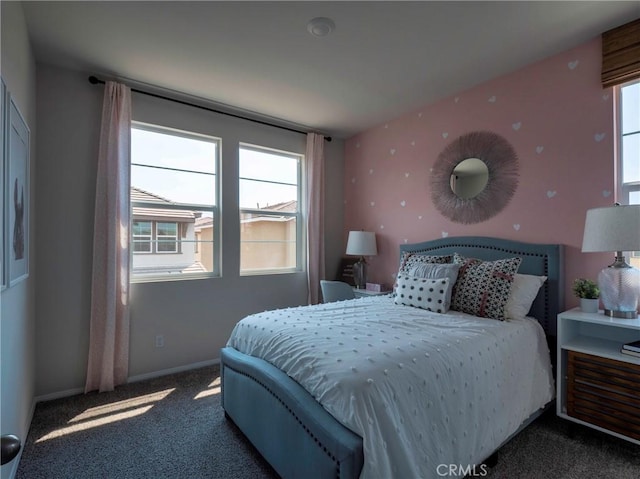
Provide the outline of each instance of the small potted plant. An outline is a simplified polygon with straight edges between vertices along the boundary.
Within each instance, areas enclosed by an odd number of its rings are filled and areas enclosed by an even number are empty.
[[[588,313],[597,313],[598,311],[600,290],[595,282],[591,280],[583,278],[577,278],[573,284],[573,292],[580,300],[580,306],[582,311]]]

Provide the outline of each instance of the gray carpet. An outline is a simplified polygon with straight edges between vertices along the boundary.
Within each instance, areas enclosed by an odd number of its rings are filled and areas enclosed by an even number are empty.
[[[17,479],[135,478],[172,479],[226,478],[243,479],[273,478],[278,477],[233,424],[226,420],[220,404],[218,367],[208,367],[196,370],[123,386],[111,393],[81,395],[38,404],[17,473]],[[587,428],[576,427],[570,439],[568,423],[560,420],[551,412],[542,417],[501,449],[497,465],[478,477],[513,479],[587,479],[608,478],[635,479],[640,477],[640,447]]]

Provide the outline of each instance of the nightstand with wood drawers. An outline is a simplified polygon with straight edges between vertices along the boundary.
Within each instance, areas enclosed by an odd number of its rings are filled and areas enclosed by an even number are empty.
[[[577,308],[559,314],[557,326],[557,416],[605,432],[640,445],[640,357],[620,353],[623,344],[640,340],[640,319],[627,319],[611,318],[602,314],[583,313]]]

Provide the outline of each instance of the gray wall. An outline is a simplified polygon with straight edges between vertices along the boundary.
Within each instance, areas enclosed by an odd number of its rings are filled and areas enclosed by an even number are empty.
[[[0,296],[0,350],[1,374],[0,395],[1,413],[0,422],[1,434],[17,434],[23,441],[26,437],[32,413],[34,393],[34,365],[35,357],[34,336],[35,318],[34,297],[34,287],[36,280],[37,261],[33,238],[37,237],[38,233],[34,228],[37,208],[35,189],[33,187],[36,168],[35,140],[36,136],[36,110],[35,95],[36,67],[27,35],[26,26],[21,4],[12,2],[0,2],[1,32],[1,74],[17,106],[31,130],[30,180],[32,185],[30,197],[30,235],[32,239],[29,250],[30,260],[30,274],[27,279],[2,292]],[[19,460],[15,460],[1,467],[1,479],[13,477]]]
[[[38,230],[45,233],[37,238],[38,267],[36,344],[37,348],[36,396],[54,395],[83,388],[88,348],[93,211],[99,128],[103,87],[88,84],[87,74],[38,64],[38,149],[40,153],[36,184],[39,197],[43,199],[38,216]],[[239,220],[237,211],[237,143],[242,141],[285,150],[305,153],[305,136],[134,94],[133,117],[137,120],[210,134],[222,138],[222,185],[223,278],[135,284],[131,288],[130,376],[140,376],[215,360],[235,323],[247,314],[274,308],[305,304],[307,296],[306,275],[302,273],[239,277]],[[326,238],[328,275],[334,275],[344,246],[342,239],[343,213],[343,141],[326,142],[327,201]],[[154,348],[156,334],[164,334],[164,348]]]

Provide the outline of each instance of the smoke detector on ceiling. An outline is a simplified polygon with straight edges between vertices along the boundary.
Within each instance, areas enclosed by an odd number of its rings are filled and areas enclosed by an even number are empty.
[[[335,28],[335,23],[330,18],[322,17],[316,17],[309,21],[307,25],[307,29],[311,35],[318,37],[323,37],[329,35]]]

